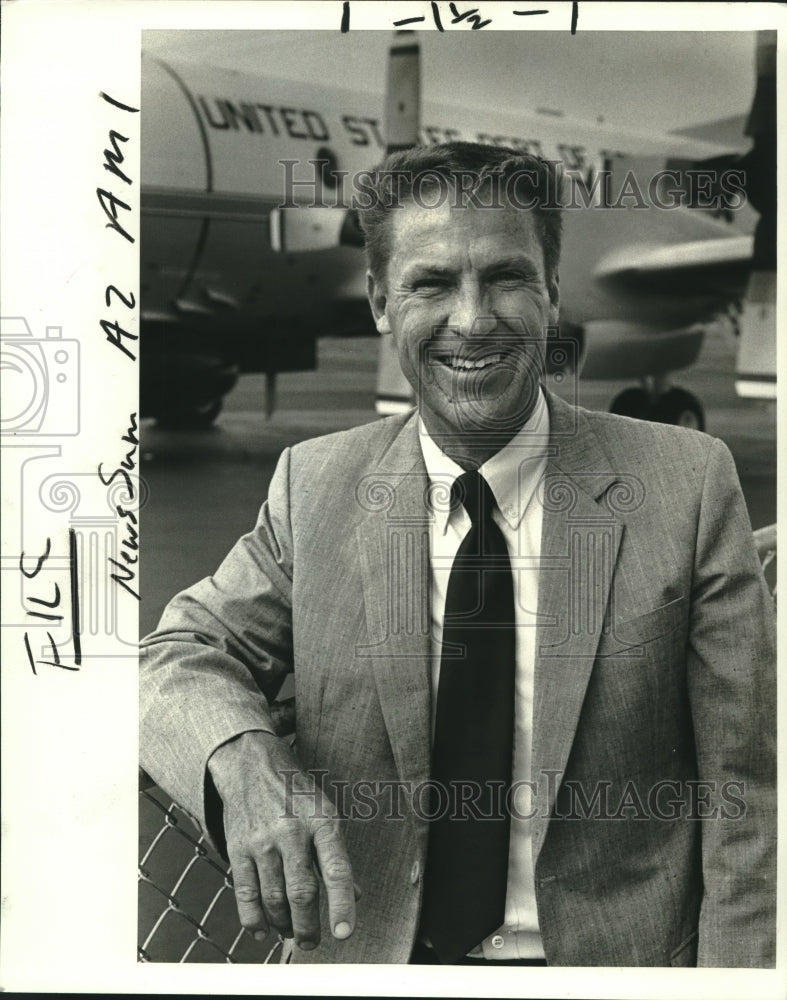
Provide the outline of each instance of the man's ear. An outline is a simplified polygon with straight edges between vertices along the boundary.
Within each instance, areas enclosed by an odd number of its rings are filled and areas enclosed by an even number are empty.
[[[378,332],[383,335],[391,332],[390,325],[386,314],[387,298],[382,282],[377,280],[370,271],[366,273],[366,286],[367,296]]]
[[[559,280],[559,275],[556,270],[548,281],[548,288],[550,303],[550,324],[556,324],[558,320],[560,299]]]

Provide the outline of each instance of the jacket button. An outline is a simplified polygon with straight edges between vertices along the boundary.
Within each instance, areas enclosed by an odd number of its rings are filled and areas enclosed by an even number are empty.
[[[491,942],[492,946],[497,949],[502,948],[504,943],[504,938],[499,934],[492,937]]]
[[[420,873],[420,865],[417,859],[413,864],[411,870],[410,878],[412,884],[416,884],[418,881]]]

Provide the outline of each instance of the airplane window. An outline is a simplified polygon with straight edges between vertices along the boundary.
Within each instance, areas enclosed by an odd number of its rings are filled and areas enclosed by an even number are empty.
[[[317,151],[315,159],[320,161],[321,178],[324,185],[332,190],[337,186],[339,179],[336,175],[338,168],[338,160],[335,153],[329,147],[320,147]]]

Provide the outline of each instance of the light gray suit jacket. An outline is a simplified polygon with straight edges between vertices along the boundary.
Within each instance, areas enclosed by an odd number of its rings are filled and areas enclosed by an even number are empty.
[[[541,496],[543,507],[531,776],[537,787],[533,848],[538,917],[549,965],[666,965],[769,966],[775,954],[775,674],[773,606],[761,573],[731,455],[722,442],[695,432],[572,408],[550,394],[551,452]],[[302,768],[319,770],[335,798],[343,788],[344,834],[362,896],[355,935],[335,942],[324,921],[320,948],[292,956],[295,962],[407,962],[417,931],[429,823],[407,796],[430,778],[429,487],[414,416],[390,418],[297,445],[282,454],[256,527],[238,542],[215,575],[174,598],[141,659],[141,758],[144,768],[222,845],[221,808],[205,766],[214,748],[247,729],[274,730],[268,706],[288,673],[294,673],[298,757]],[[393,791],[397,781],[407,783],[400,803]]]

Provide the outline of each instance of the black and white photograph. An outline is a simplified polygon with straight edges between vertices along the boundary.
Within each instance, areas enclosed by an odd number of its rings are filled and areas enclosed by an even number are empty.
[[[786,958],[778,939],[777,897],[777,58],[785,12],[773,4],[431,3],[63,3],[4,3],[2,201],[4,908],[0,984],[16,990],[471,996],[778,996]]]

